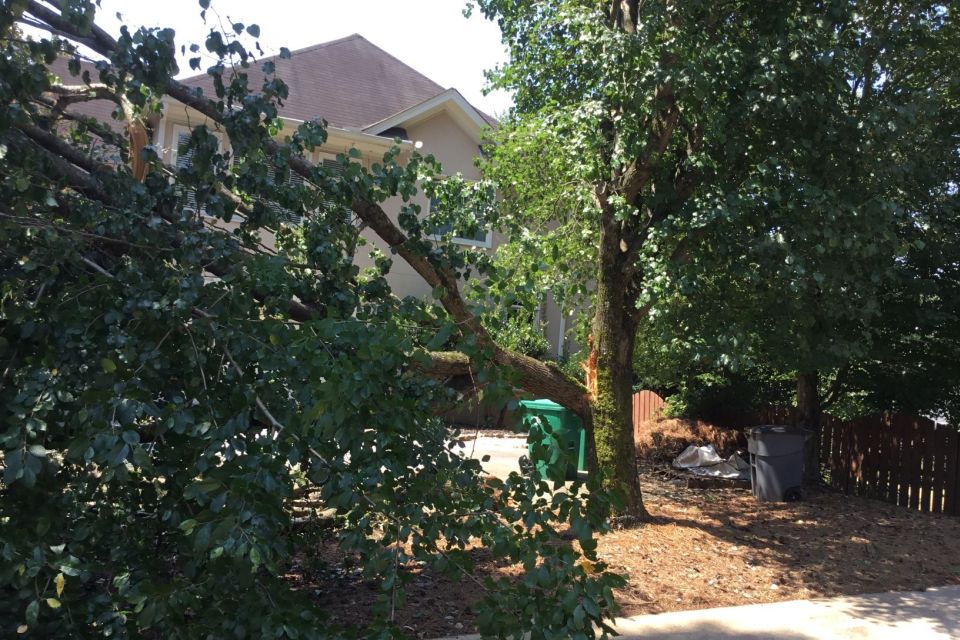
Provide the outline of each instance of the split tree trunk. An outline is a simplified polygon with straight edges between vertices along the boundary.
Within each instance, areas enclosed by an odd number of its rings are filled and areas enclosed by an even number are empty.
[[[797,374],[797,405],[800,424],[814,433],[807,441],[805,449],[804,480],[806,484],[815,484],[820,482],[819,450],[820,432],[820,418],[821,414],[818,384],[819,380],[818,371]]]
[[[625,500],[624,511],[628,514],[646,517],[638,475],[632,421],[632,377],[636,322],[632,306],[626,305],[621,259],[603,262],[597,285],[595,315],[593,320],[592,333],[597,356],[597,388],[591,403],[596,460],[606,488],[621,491]]]

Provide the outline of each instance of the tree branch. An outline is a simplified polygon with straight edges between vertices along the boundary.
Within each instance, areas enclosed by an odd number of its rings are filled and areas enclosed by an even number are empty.
[[[588,407],[584,388],[558,370],[532,358],[505,350],[492,342],[479,321],[469,309],[460,292],[457,279],[451,270],[434,265],[428,258],[408,247],[406,236],[389,217],[379,204],[355,197],[352,207],[355,214],[410,265],[429,285],[441,292],[441,303],[447,311],[460,325],[469,329],[481,343],[493,347],[493,362],[516,369],[521,387],[535,394],[546,395],[584,416]],[[81,33],[74,25],[35,0],[27,0],[27,11],[31,14],[72,37],[87,39],[86,45],[104,57],[111,58],[118,50],[118,42],[98,26],[92,25],[90,34]],[[165,88],[168,95],[217,123],[223,124],[224,116],[217,104],[197,91],[170,77]],[[296,173],[312,183],[315,167],[302,156],[290,156],[288,165]],[[268,137],[264,142],[264,150],[269,154],[276,154],[282,150],[281,144]],[[291,303],[305,308],[296,310],[298,315],[306,314],[312,316],[309,309],[299,303]]]

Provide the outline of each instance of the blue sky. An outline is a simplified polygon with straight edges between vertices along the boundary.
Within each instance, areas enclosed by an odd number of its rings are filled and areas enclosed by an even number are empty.
[[[206,26],[200,19],[198,0],[102,0],[98,23],[112,33],[117,33],[121,23],[115,15],[119,12],[128,26],[168,26],[177,30],[178,44],[195,42],[202,43],[211,26],[219,20],[228,28],[230,22],[257,23],[261,28],[260,43],[266,54],[276,54],[281,46],[294,49],[358,33],[445,87],[455,87],[471,102],[486,112],[499,116],[510,106],[510,97],[501,91],[484,97],[481,92],[485,84],[483,72],[506,59],[498,28],[475,13],[469,20],[462,15],[464,1],[457,0],[212,0]],[[190,69],[185,63],[180,67]]]

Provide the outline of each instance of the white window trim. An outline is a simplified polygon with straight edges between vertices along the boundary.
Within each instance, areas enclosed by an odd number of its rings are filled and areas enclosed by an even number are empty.
[[[468,238],[462,238],[458,236],[452,236],[450,241],[455,244],[480,248],[492,248],[492,231],[488,226],[486,229],[486,241],[479,241]],[[439,241],[442,240],[442,236],[430,236],[431,240]]]
[[[485,241],[480,241],[469,238],[464,238],[457,236],[451,236],[451,240],[454,244],[479,248],[484,248],[488,249],[492,248],[493,230],[490,226],[482,227],[485,231]],[[441,235],[429,234],[426,236],[429,240],[439,242],[445,238]],[[428,198],[428,208],[432,205]]]

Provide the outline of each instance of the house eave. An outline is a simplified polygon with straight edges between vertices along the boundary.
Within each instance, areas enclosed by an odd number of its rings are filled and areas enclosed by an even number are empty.
[[[464,129],[478,144],[483,140],[482,131],[490,125],[470,103],[455,89],[449,89],[437,95],[410,108],[363,128],[364,133],[376,135],[395,127],[408,127],[423,121],[441,112],[446,111],[458,121]]]
[[[406,151],[412,151],[416,145],[410,140],[402,140],[398,143],[395,139],[391,139],[362,130],[337,127],[328,125],[326,129],[328,133],[328,143],[337,140],[353,144],[359,147],[374,148],[381,149],[385,151],[397,146]],[[166,97],[162,102],[163,106],[163,115],[158,120],[166,120],[170,112],[170,107],[183,108],[189,122],[205,122],[206,118],[198,112],[178,101]],[[279,117],[283,124],[295,128],[306,121],[303,120],[283,117]]]

